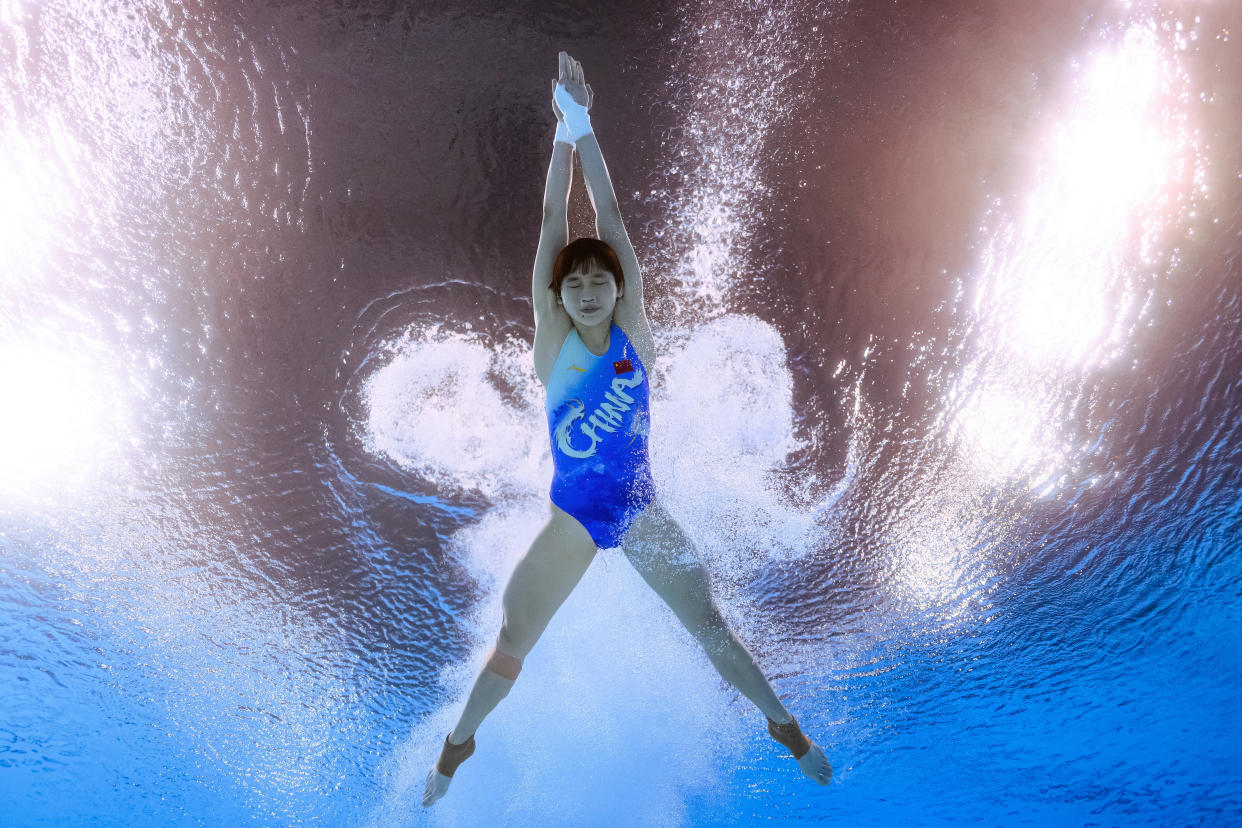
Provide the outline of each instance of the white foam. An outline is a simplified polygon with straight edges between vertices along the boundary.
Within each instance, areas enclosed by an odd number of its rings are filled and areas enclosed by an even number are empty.
[[[601,554],[553,618],[511,692],[478,730],[476,754],[456,773],[450,790],[427,815],[431,824],[613,824],[623,809],[632,824],[682,825],[689,797],[728,784],[728,768],[743,766],[766,737],[762,713],[719,677],[699,645],[617,549]],[[387,800],[371,816],[375,824],[400,824],[419,811],[423,783],[500,629],[502,587],[546,518],[546,490],[552,469],[538,381],[515,385],[527,397],[504,397],[489,378],[497,365],[522,363],[520,354],[467,337],[434,333],[409,337],[368,385],[374,446],[407,467],[475,489],[485,480],[497,503],[477,521],[455,533],[443,553],[464,562],[481,584],[480,604],[458,621],[473,654],[469,661],[447,664],[438,678],[447,704],[419,723],[386,764]],[[741,595],[722,594],[716,573],[740,580],[774,558],[803,556],[821,547],[816,521],[834,503],[846,481],[812,507],[795,507],[772,475],[806,446],[794,433],[792,379],[783,342],[775,328],[751,316],[722,316],[671,340],[654,376],[652,464],[661,498],[687,529],[712,575],[718,604],[738,634],[764,664],[763,644],[786,647],[780,619],[765,618]],[[522,481],[516,488],[503,483],[510,473]]]
[[[477,752],[457,771],[448,793],[427,813],[419,802],[424,777],[460,711],[460,705],[482,665],[500,620],[500,592],[492,592],[465,622],[480,642],[469,662],[449,664],[438,678],[451,703],[422,721],[385,767],[389,799],[371,816],[374,824],[407,824],[412,814],[425,813],[430,824],[575,824],[612,825],[624,814],[626,825],[684,825],[686,800],[727,783],[728,769],[744,763],[751,739],[762,730],[763,717],[743,699],[741,710],[733,692],[722,693],[720,679],[696,643],[631,568],[614,557],[608,565],[593,564],[528,657],[513,689],[476,733]]]
[[[804,481],[797,501],[820,500],[818,507],[797,506],[778,472],[808,445],[795,434],[791,375],[780,333],[767,323],[749,315],[726,315],[705,323],[675,341],[653,375],[651,456],[659,494],[700,544],[699,552],[713,564],[745,572],[776,558],[798,557],[817,547],[816,534],[824,512],[841,494],[842,480],[830,496],[821,495],[819,481]],[[546,394],[535,377],[528,343],[490,343],[483,337],[435,330],[413,333],[394,346],[392,358],[367,381],[364,394],[369,404],[366,445],[412,472],[453,491],[476,491],[492,498],[504,515],[526,507],[543,519],[552,467],[543,403]],[[491,545],[464,538],[453,546],[483,572],[498,578],[507,561]],[[496,378],[503,372],[506,388],[503,392]],[[480,530],[468,527],[469,539]]]
[[[780,333],[756,317],[729,314],[735,282],[756,273],[748,255],[768,190],[766,132],[788,114],[803,85],[788,82],[794,37],[817,41],[783,8],[752,19],[754,26],[725,32],[696,7],[672,40],[695,43],[670,76],[689,79],[688,97],[698,102],[684,113],[681,140],[666,149],[668,186],[651,192],[671,218],[671,231],[656,230],[666,248],[639,251],[651,274],[675,288],[665,297],[672,319],[694,321],[682,331],[655,331],[662,350],[652,387],[652,466],[661,499],[688,531],[709,571],[742,581],[770,560],[799,558],[822,548],[823,523],[850,484],[850,472],[830,490],[818,480],[783,481],[780,472],[808,446],[795,432],[792,377]],[[509,695],[479,729],[477,750],[427,817],[434,824],[683,824],[691,796],[731,787],[729,769],[751,764],[758,743],[769,743],[762,714],[719,678],[697,643],[616,551],[603,554],[556,614]],[[543,520],[551,468],[541,386],[525,385],[526,399],[500,400],[487,385],[488,367],[498,359],[487,345],[458,338],[434,352],[416,336],[370,392],[372,447],[408,468],[500,496],[482,520],[456,534],[446,550],[480,575],[485,592],[475,613],[463,620],[474,654],[469,664],[449,664],[440,677],[447,705],[420,723],[388,765],[390,798],[373,816],[378,824],[404,824],[418,811],[422,785],[500,628],[502,584]],[[717,594],[717,603],[761,664],[771,662],[762,647],[795,649],[778,631],[782,620],[764,617],[739,594]],[[453,408],[482,413],[483,421],[453,424]],[[440,390],[448,377],[463,384],[450,394]],[[505,490],[504,479],[520,480],[520,489]],[[851,471],[860,455],[851,439]]]
[[[369,408],[365,442],[372,451],[385,455],[403,467],[451,491],[475,491],[490,497],[501,497],[507,492],[527,493],[547,484],[551,471],[548,450],[538,435],[546,428],[529,346],[522,348],[515,342],[489,343],[482,336],[436,331],[416,331],[392,348],[392,359],[367,380],[364,393]],[[507,392],[502,383],[517,390]]]

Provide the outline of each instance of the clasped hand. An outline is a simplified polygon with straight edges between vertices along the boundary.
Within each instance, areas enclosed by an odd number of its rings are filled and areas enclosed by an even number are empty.
[[[559,65],[558,78],[553,80],[552,88],[554,93],[558,83],[563,86],[575,102],[583,106],[589,111],[593,101],[594,94],[589,84],[585,82],[583,70],[581,64],[562,50],[559,54]],[[565,116],[554,97],[552,105],[557,120],[563,121]]]

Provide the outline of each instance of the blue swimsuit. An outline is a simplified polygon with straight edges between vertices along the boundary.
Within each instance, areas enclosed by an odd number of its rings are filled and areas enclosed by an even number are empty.
[[[648,459],[649,410],[649,384],[644,367],[626,334],[614,323],[610,329],[608,352],[597,356],[586,349],[575,327],[567,334],[549,380],[545,405],[555,469],[549,496],[557,506],[580,521],[600,549],[619,546],[628,528],[655,495]]]

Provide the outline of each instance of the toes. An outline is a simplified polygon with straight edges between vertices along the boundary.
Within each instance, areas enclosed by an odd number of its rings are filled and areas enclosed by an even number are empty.
[[[833,775],[833,770],[831,765],[825,757],[822,757],[816,770],[815,778],[818,783],[822,785],[828,785]]]
[[[423,806],[429,806],[439,799],[444,792],[437,783],[437,770],[433,767],[429,772],[426,779],[424,793],[422,799]]]
[[[805,774],[820,785],[828,785],[833,773],[831,765],[819,744],[812,742],[812,750],[799,760],[799,764]]]

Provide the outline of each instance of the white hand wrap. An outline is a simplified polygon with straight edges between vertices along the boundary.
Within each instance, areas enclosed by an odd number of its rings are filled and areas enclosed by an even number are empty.
[[[558,142],[567,144],[573,148],[575,142],[571,136],[567,124],[563,121],[558,120],[558,124],[554,140],[554,143]]]
[[[554,99],[561,110],[571,138],[575,143],[584,136],[593,132],[587,108],[574,100],[562,84],[557,84],[554,94]]]

